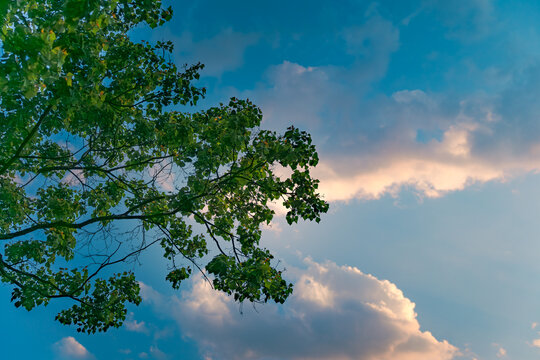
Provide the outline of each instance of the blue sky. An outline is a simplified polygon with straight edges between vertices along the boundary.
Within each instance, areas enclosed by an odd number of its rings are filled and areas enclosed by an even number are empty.
[[[197,277],[175,292],[164,282],[165,266],[157,248],[144,256],[135,270],[143,284],[143,305],[131,308],[125,327],[89,337],[52,321],[60,303],[28,313],[9,304],[9,288],[0,288],[4,326],[0,329],[5,359],[170,359],[353,360],[537,359],[540,355],[540,143],[540,3],[533,1],[492,1],[488,0],[348,1],[275,1],[271,2],[223,1],[170,2],[176,12],[171,22],[153,32],[143,29],[132,35],[154,40],[171,40],[176,44],[175,61],[180,64],[202,61],[206,66],[199,84],[208,88],[208,96],[200,106],[209,107],[232,96],[251,98],[264,112],[263,128],[282,130],[292,124],[312,133],[322,161],[314,173],[321,181],[321,191],[332,207],[320,224],[302,223],[290,228],[280,215],[265,232],[263,243],[281,258],[288,279],[296,283],[294,296],[283,306],[234,304],[227,297],[210,291]]]

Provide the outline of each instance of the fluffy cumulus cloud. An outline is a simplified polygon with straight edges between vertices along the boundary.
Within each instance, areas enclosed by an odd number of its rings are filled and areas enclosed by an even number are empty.
[[[343,63],[312,66],[308,63],[298,63],[285,59],[280,63],[269,66],[264,79],[252,89],[243,91],[241,96],[253,99],[262,109],[265,116],[263,127],[281,130],[292,124],[307,130],[313,135],[321,156],[321,163],[313,173],[321,180],[320,190],[327,200],[375,199],[388,194],[395,197],[403,188],[412,189],[421,197],[439,197],[449,192],[463,189],[473,184],[491,181],[504,181],[516,175],[540,170],[540,127],[535,117],[540,111],[538,103],[540,67],[532,66],[531,58],[503,71],[495,66],[479,67],[471,60],[466,67],[445,68],[448,74],[460,73],[459,78],[472,77],[478,80],[467,92],[434,92],[421,88],[395,88],[392,93],[382,93],[378,87],[402,49],[408,46],[410,39],[402,37],[402,31],[418,16],[427,14],[443,24],[449,37],[471,39],[484,36],[485,29],[492,29],[493,8],[490,0],[458,1],[449,8],[444,1],[424,0],[412,7],[408,21],[388,18],[384,0],[379,6],[371,6],[359,13],[354,22],[345,23],[336,33],[340,40]],[[204,74],[218,77],[225,72],[240,68],[243,63],[245,50],[263,39],[256,33],[243,33],[225,27],[221,32],[207,38],[194,40],[193,34],[186,32],[176,38],[178,57],[188,62],[196,59],[208,64]],[[171,190],[171,179],[159,179],[164,190]]]
[[[155,307],[156,311],[163,311],[173,315],[185,335],[197,342],[207,358],[215,359],[240,359],[365,360],[441,360],[452,359],[459,354],[458,349],[444,340],[438,340],[430,332],[421,329],[414,310],[415,306],[392,282],[380,280],[353,267],[336,265],[330,262],[322,264],[306,259],[306,269],[288,269],[296,278],[295,292],[284,306],[271,305],[257,306],[255,310],[246,303],[240,313],[238,305],[225,295],[212,290],[208,284],[201,280],[194,281],[192,291],[184,293],[182,297],[164,297],[146,285],[142,284],[142,296]]]
[[[521,174],[540,171],[540,128],[535,116],[540,112],[538,103],[540,71],[532,69],[498,94],[479,93],[459,96],[426,92],[421,89],[402,89],[387,96],[382,94],[367,96],[367,84],[372,80],[355,80],[355,76],[362,77],[362,71],[348,68],[329,67],[310,67],[286,61],[269,69],[267,84],[245,94],[260,103],[265,115],[265,126],[281,129],[291,123],[309,131],[314,136],[322,161],[314,173],[321,181],[320,190],[329,201],[346,201],[356,198],[378,198],[386,194],[395,195],[404,187],[415,190],[420,197],[439,197],[451,191],[461,190],[472,184],[506,180]],[[387,40],[385,50],[376,50],[374,58],[387,58],[393,51],[393,41]],[[382,38],[392,38],[393,29],[388,25],[374,28],[385,34]],[[367,36],[357,29],[349,35],[361,39]]]
[[[385,75],[391,56],[399,47],[399,31],[393,24],[377,15],[373,15],[366,19],[363,25],[347,27],[341,33],[345,46],[344,51],[353,60],[348,66],[312,66],[295,63],[286,60],[279,64],[271,66],[266,73],[266,82],[259,84],[259,87],[251,91],[246,91],[243,95],[256,101],[263,109],[265,116],[265,126],[279,129],[292,123],[326,128],[336,126],[354,115],[354,106],[360,97],[367,92],[373,83],[379,80]]]
[[[377,129],[360,124],[353,125],[345,135],[336,132],[334,138],[339,139],[337,144],[322,144],[323,151],[322,162],[315,174],[322,179],[321,190],[328,200],[349,200],[353,198],[377,198],[385,194],[395,195],[405,186],[416,190],[420,196],[438,197],[450,191],[461,190],[473,184],[496,180],[503,181],[528,172],[538,172],[540,168],[538,155],[540,151],[539,127],[531,123],[537,102],[531,101],[510,113],[508,107],[502,108],[497,102],[514,103],[521,97],[519,92],[510,90],[501,95],[491,97],[473,96],[460,100],[454,100],[415,89],[396,92],[390,97],[378,99],[378,109],[373,111],[373,105],[366,105],[368,119],[379,125]]]
[[[336,33],[340,40],[342,62],[322,65],[318,60],[298,62],[287,59],[269,66],[263,79],[251,89],[242,91],[240,96],[252,99],[262,108],[265,117],[263,126],[281,131],[292,123],[312,134],[321,156],[321,164],[313,173],[321,179],[321,191],[329,201],[378,198],[387,194],[396,195],[404,188],[413,189],[421,197],[439,197],[449,192],[463,189],[473,184],[491,181],[505,181],[517,175],[540,170],[540,127],[536,118],[540,110],[538,101],[540,72],[536,55],[524,56],[523,62],[512,59],[512,67],[493,64],[480,66],[471,58],[461,64],[447,65],[441,60],[441,71],[459,80],[434,77],[442,83],[438,92],[428,90],[431,86],[421,87],[391,86],[392,91],[384,92],[379,88],[403,50],[411,45],[405,29],[415,18],[404,20],[387,18],[386,4],[382,0],[379,13],[376,6],[359,13],[353,24],[347,22]],[[486,35],[486,28],[493,32],[493,3],[487,0],[458,1],[450,6],[443,1],[425,0],[411,8],[411,15],[435,18],[447,31],[447,37],[473,40]],[[220,36],[241,39],[237,42],[243,50],[256,40],[256,36],[236,33],[229,30]],[[428,53],[417,58],[420,67],[430,62]],[[457,91],[445,91],[445,85],[456,83]],[[515,44],[509,34],[501,40],[505,44]],[[396,79],[395,70],[389,75],[399,84],[407,82]],[[460,91],[459,84],[465,84],[466,91]],[[521,46],[516,52],[525,53]],[[230,93],[238,96],[238,90]]]
[[[431,95],[419,89],[399,91],[388,97],[382,96],[367,101],[352,97],[352,90],[336,79],[337,68],[321,68],[307,67],[287,62],[271,69],[271,86],[251,93],[252,97],[258,98],[265,113],[267,126],[283,127],[287,123],[294,123],[312,133],[321,155],[321,162],[314,174],[321,179],[321,191],[329,201],[345,201],[355,198],[377,198],[386,193],[395,194],[404,186],[413,187],[421,196],[436,197],[449,191],[458,190],[475,182],[484,182],[496,179],[503,179],[516,168],[526,171],[533,169],[537,166],[532,153],[529,162],[518,164],[513,157],[504,161],[476,153],[474,147],[475,136],[485,136],[490,130],[490,125],[498,120],[492,104],[482,99],[471,99],[459,102]]]
[[[93,359],[94,357],[84,346],[77,341],[74,337],[69,336],[63,338],[54,344],[53,347],[58,359]]]

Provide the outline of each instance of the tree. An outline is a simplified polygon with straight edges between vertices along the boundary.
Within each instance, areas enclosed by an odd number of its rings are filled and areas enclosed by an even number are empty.
[[[259,129],[262,116],[260,109],[248,100],[232,99],[226,104],[195,112],[185,110],[204,96],[206,90],[193,85],[204,65],[198,64],[177,68],[171,60],[172,42],[133,42],[128,35],[130,29],[145,24],[153,28],[169,20],[173,10],[162,8],[159,0],[16,0],[9,4],[0,27],[0,241],[4,242],[0,255],[0,279],[12,287],[12,302],[29,310],[59,297],[73,301],[55,317],[62,323],[76,325],[78,331],[93,333],[120,326],[125,318],[127,303],[140,304],[139,285],[127,264],[153,244],[160,245],[169,268],[166,278],[175,288],[195,270],[209,276],[214,287],[231,295],[237,300],[283,302],[292,291],[292,285],[284,280],[271,253],[260,246],[261,226],[274,218],[271,202],[281,201],[287,209],[286,220],[290,225],[301,219],[318,220],[329,207],[316,192],[318,181],[310,176],[309,169],[318,163],[317,154],[308,134],[290,126],[283,134]],[[286,168],[289,175],[278,177],[276,168]],[[121,268],[116,274],[109,270],[114,264]]]

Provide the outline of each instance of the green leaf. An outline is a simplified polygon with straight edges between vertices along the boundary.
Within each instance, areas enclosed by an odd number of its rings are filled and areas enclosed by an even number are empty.
[[[280,198],[288,211],[286,219],[290,224],[302,219],[318,221],[328,207],[317,192],[318,181],[310,176],[310,168],[319,162],[310,135],[291,126],[282,134],[261,129],[262,111],[248,100],[233,98],[218,106],[196,111],[186,108],[203,100],[206,90],[196,86],[203,64],[196,64],[180,69],[170,61],[173,46],[171,42],[136,42],[126,35],[143,23],[155,27],[171,19],[172,9],[162,9],[160,1],[128,1],[44,0],[10,2],[3,20],[1,40],[4,52],[0,64],[0,198],[0,280],[13,288],[11,299],[15,306],[30,310],[58,299],[66,306],[55,318],[63,324],[76,326],[78,331],[92,333],[121,326],[126,316],[126,305],[140,303],[139,284],[133,273],[128,272],[138,255],[150,246],[161,247],[165,264],[169,270],[166,279],[175,290],[191,275],[194,267],[211,277],[216,289],[231,295],[238,301],[274,301],[282,304],[292,291],[292,286],[284,279],[272,254],[260,246],[263,225],[272,222],[274,212],[268,205]],[[287,169],[291,176],[279,178],[274,170],[278,165]]]

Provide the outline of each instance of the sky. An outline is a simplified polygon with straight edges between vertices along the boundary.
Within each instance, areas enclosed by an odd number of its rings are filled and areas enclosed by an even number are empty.
[[[322,161],[312,173],[321,180],[320,192],[331,204],[320,224],[305,222],[289,227],[280,214],[264,232],[262,243],[281,259],[287,279],[295,284],[294,293],[284,305],[238,304],[211,289],[197,275],[175,292],[164,280],[166,268],[158,249],[147,252],[135,270],[141,283],[142,305],[130,308],[125,327],[92,336],[84,335],[53,321],[61,302],[27,312],[9,304],[9,287],[0,287],[2,357],[8,359],[54,359],[343,360],[457,360],[536,359],[540,358],[540,74],[540,3],[535,1],[441,0],[395,1],[211,1],[170,1],[175,13],[171,22],[151,32],[140,28],[132,37],[175,42],[174,60],[179,64],[199,62],[206,64],[199,83],[209,90],[200,107],[210,107],[233,96],[252,99],[264,112],[262,128],[283,131],[291,124],[311,133]]]

